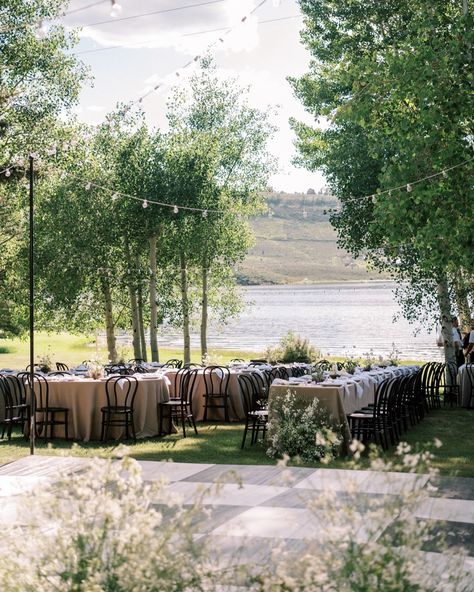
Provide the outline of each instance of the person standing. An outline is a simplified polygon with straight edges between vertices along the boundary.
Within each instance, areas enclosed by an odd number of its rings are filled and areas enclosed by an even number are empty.
[[[472,319],[471,320],[471,330],[469,334],[469,337],[467,341],[467,348],[465,353],[465,357],[466,363],[474,364],[474,352],[472,352],[472,351],[474,347],[474,318]]]
[[[452,323],[453,343],[455,350],[457,367],[459,368],[461,366],[465,363],[465,360],[463,350],[463,339],[459,327],[459,322],[457,317],[452,317]]]

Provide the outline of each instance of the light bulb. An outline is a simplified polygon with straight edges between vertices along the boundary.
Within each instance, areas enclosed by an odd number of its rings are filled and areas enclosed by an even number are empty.
[[[117,193],[114,193],[112,196],[112,201],[116,201],[118,198],[119,197]]]
[[[118,2],[117,0],[111,0],[112,8],[111,6],[110,16],[115,18],[116,17],[120,15],[122,11],[122,7]]]
[[[178,214],[179,210],[177,206],[175,204],[173,208],[173,213],[176,214]]]
[[[11,170],[9,169],[8,168],[5,172],[5,176],[8,177],[12,176],[11,175]]]
[[[85,185],[85,188],[88,192],[91,188],[91,183],[89,182]]]
[[[41,40],[45,38],[47,33],[46,27],[45,26],[42,20],[41,20],[37,23],[37,27],[34,35],[37,40]]]
[[[142,206],[144,209],[148,207],[148,203],[146,199],[145,199],[142,204]]]
[[[412,190],[413,189],[411,184],[407,184],[406,188],[407,192],[411,192]]]
[[[443,178],[448,178],[448,174],[446,170],[445,169],[442,173]]]
[[[205,218],[207,218],[208,214],[207,210],[204,210],[202,213],[202,217]]]

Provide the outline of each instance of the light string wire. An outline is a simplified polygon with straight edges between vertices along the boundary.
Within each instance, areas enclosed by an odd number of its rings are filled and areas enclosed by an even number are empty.
[[[222,36],[209,44],[202,53],[206,54],[212,50],[217,45],[224,42],[224,37],[228,35],[243,23],[266,3],[268,0],[261,0],[254,8],[241,18],[239,22],[232,26],[226,28]],[[166,84],[162,81],[156,84],[149,90],[136,99],[131,101],[122,109],[122,113],[126,113],[134,106],[143,102],[147,98],[156,92],[160,88]],[[180,72],[186,69],[199,60],[200,56],[201,55],[197,54],[181,67],[173,71],[169,75],[175,74],[176,77],[182,76]]]
[[[73,52],[76,55],[81,55],[117,49],[126,49],[140,46],[152,40],[151,40],[137,42],[132,44],[124,45],[115,45],[84,50]],[[179,38],[189,37],[218,32],[226,31],[229,27],[223,27],[194,31],[178,35]],[[259,25],[282,21],[304,18],[302,15],[290,15],[285,17],[279,17],[270,19],[258,20]],[[144,49],[154,49],[152,48],[148,48],[144,47]]]
[[[81,27],[88,27],[88,28],[105,24],[113,23],[131,20],[159,14],[163,14],[175,12],[210,5],[212,5],[225,2],[227,0],[208,0],[206,1],[172,8],[164,9],[157,10],[139,14],[110,19],[96,22],[88,24],[81,25]]]
[[[153,204],[165,207],[172,208],[175,212],[180,209],[192,211],[223,214],[229,210],[200,208],[168,203],[146,198],[140,197],[122,192],[99,184],[94,181],[90,181],[81,177],[72,175],[67,173],[63,170],[55,169],[58,174],[66,175],[76,179],[85,185],[86,189],[91,187],[95,187],[104,191],[110,192],[115,199],[119,197],[125,197],[139,201],[147,207],[148,204]],[[474,157],[445,168],[439,171],[410,182],[387,189],[374,194],[370,194],[359,197],[350,197],[341,201],[341,206],[349,202],[360,201],[368,199],[372,200],[382,195],[386,194],[390,195],[392,191],[396,191],[405,190],[410,191],[413,186],[428,180],[441,176],[445,176],[451,171],[466,165],[474,161]],[[16,165],[12,165],[0,171],[0,173],[10,177],[7,173],[14,169],[24,173],[26,171]],[[308,213],[304,204],[302,213],[303,218],[307,218]],[[271,209],[268,212],[269,217],[273,216]],[[342,211],[338,210],[336,213]]]
[[[412,191],[414,186],[426,181],[442,176],[445,177],[451,171],[466,165],[474,161],[474,157],[445,168],[439,171],[412,181],[374,193],[358,197],[350,197],[339,200],[343,205],[352,202],[358,202],[364,200],[369,200],[374,201],[379,197],[386,194],[391,197],[391,193],[404,190],[408,192]]]

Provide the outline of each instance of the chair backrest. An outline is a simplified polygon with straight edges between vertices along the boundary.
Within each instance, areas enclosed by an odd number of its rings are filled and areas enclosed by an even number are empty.
[[[228,393],[228,387],[230,376],[229,368],[224,366],[208,366],[203,369],[203,373],[206,393],[208,395],[212,394],[216,395],[224,395]]]
[[[245,413],[247,414],[250,412],[257,410],[258,406],[259,394],[256,382],[254,381],[252,376],[248,374],[238,374],[238,380],[239,384]]]
[[[199,369],[180,369],[179,372],[183,371],[181,377],[180,390],[179,397],[183,403],[187,403],[192,406],[192,400],[194,392]]]
[[[266,379],[261,373],[260,371],[254,371],[256,372],[251,372],[250,376],[255,383],[259,394],[260,398],[268,398],[268,387]]]
[[[314,364],[314,368],[317,372],[317,370],[328,371],[331,369],[332,364],[327,360],[323,359],[324,360],[320,360]]]
[[[136,378],[132,376],[112,376],[105,382],[105,387],[108,407],[121,407],[121,406],[133,408],[134,403],[138,386],[138,382]]]
[[[237,358],[235,358],[230,360],[231,363],[244,363],[245,361],[243,359]]]
[[[146,373],[148,372],[146,367],[145,366],[141,364],[136,364],[138,365],[133,366],[132,371],[133,369],[133,373]]]
[[[56,362],[56,367],[57,371],[68,371],[69,369],[68,365],[64,363],[58,362]]]
[[[14,375],[7,375],[3,377],[5,386],[8,390],[12,405],[17,405],[26,404],[26,390],[24,382]]]
[[[165,365],[168,367],[172,367],[180,369],[181,368],[183,363],[182,360],[176,359],[171,359],[167,361]]]
[[[278,374],[278,376],[280,379],[287,380],[289,379],[289,374],[288,369],[283,366],[281,366],[277,368]]]
[[[116,364],[114,365],[108,365],[104,367],[104,369],[107,375],[115,374],[119,374],[122,376],[128,376],[133,374],[134,373],[134,369],[124,364]]]
[[[128,360],[128,364],[131,365],[140,365],[145,363],[145,361],[144,359],[136,358],[137,359],[132,359]]]
[[[35,400],[35,409],[49,409],[49,384],[47,378],[41,374],[34,374],[33,379],[33,389]],[[18,378],[23,381],[26,387],[26,384],[30,390],[32,386],[31,381],[31,374],[26,372],[18,374]]]

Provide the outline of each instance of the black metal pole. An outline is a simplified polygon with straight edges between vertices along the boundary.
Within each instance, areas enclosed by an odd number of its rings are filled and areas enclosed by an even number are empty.
[[[29,381],[30,391],[30,454],[34,456],[35,450],[36,420],[36,414],[34,390],[34,259],[33,261],[34,253],[34,159],[30,154],[29,161],[29,255],[29,319],[30,371]]]

